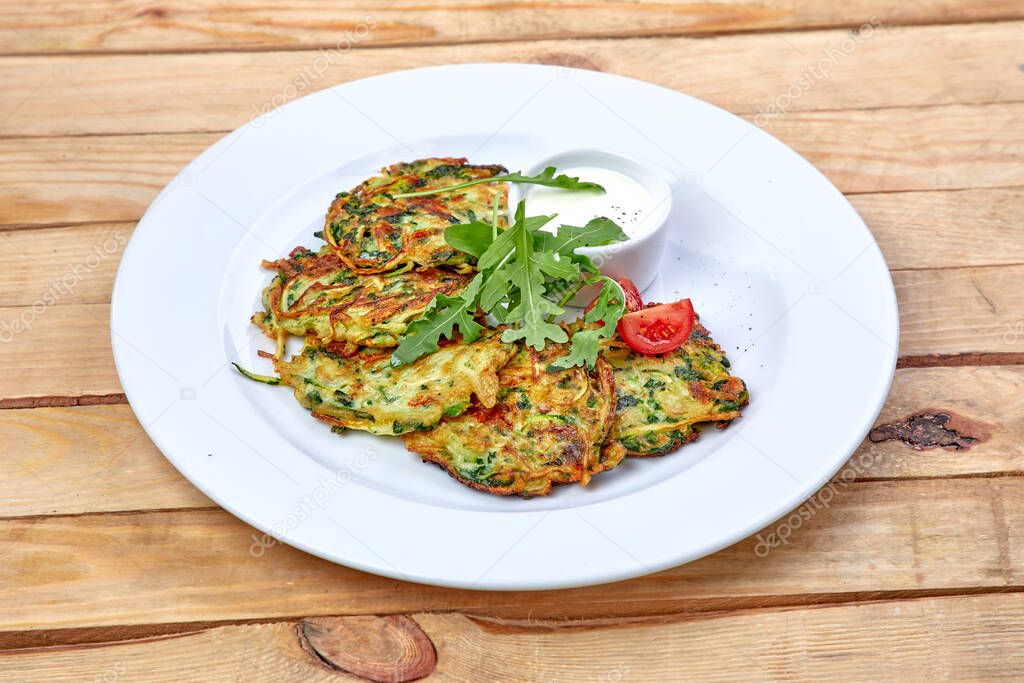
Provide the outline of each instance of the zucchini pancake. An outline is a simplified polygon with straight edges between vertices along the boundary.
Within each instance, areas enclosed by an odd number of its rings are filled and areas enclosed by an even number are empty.
[[[313,335],[318,345],[394,347],[409,323],[421,314],[437,294],[456,295],[463,290],[470,279],[468,275],[433,268],[383,275],[355,275],[326,246],[318,254],[298,246],[286,259],[262,263],[265,268],[276,271],[277,275],[263,293],[264,311],[254,314],[252,321],[270,337],[281,343],[288,334],[300,336]]]
[[[701,423],[715,422],[721,428],[739,416],[741,409],[748,401],[748,392],[743,380],[729,374],[730,364],[723,351],[710,337],[709,332],[697,321],[687,340],[677,350],[660,355],[645,355],[635,352],[617,336],[607,340],[602,349],[602,355],[613,368],[616,390],[616,415],[608,442],[623,447],[629,456],[647,456],[664,455],[698,438]]]
[[[434,158],[390,165],[349,192],[338,194],[329,209],[319,251],[297,246],[287,257],[262,263],[274,274],[251,321],[276,343],[275,353],[258,352],[273,362],[276,376],[259,375],[237,367],[250,380],[290,386],[298,403],[335,432],[355,430],[402,438],[407,448],[469,487],[495,495],[544,496],[557,484],[586,483],[596,474],[615,468],[626,457],[662,456],[694,440],[709,422],[724,428],[749,401],[745,381],[730,374],[730,362],[696,317],[689,299],[645,307],[633,283],[601,276],[602,288],[581,319],[569,325],[557,323],[565,302],[598,272],[594,263],[574,250],[576,244],[608,244],[628,238],[612,221],[600,218],[578,227],[562,225],[545,239],[536,232],[549,216],[526,218],[524,202],[509,217],[507,182],[530,182],[573,190],[604,188],[547,170],[536,177],[513,174],[499,183],[486,180],[507,173],[501,165],[471,165],[463,158]],[[303,350],[286,360],[288,339],[302,338]],[[420,196],[395,196],[430,191]]]
[[[484,183],[457,191],[418,197],[394,198],[395,194],[447,187],[472,180],[492,177],[507,172],[501,165],[470,165],[465,158],[434,158],[392,165],[381,170],[381,175],[371,177],[349,192],[340,192],[328,210],[323,237],[340,259],[354,271],[361,274],[381,273],[409,265],[428,267],[445,265],[468,270],[472,257],[453,248],[445,241],[444,232],[450,225],[480,220],[491,221],[495,199],[502,222],[507,211],[507,186],[503,183]]]
[[[480,407],[495,406],[498,392],[498,372],[516,352],[516,346],[502,343],[496,331],[487,331],[474,343],[450,342],[441,346],[439,350],[408,365],[393,367],[390,362],[391,350],[364,348],[347,358],[324,349],[309,346],[288,361],[276,361],[275,366],[282,382],[293,386],[296,399],[316,417],[338,429],[357,429],[377,434],[392,435],[431,428],[446,416],[457,416],[468,408],[474,395]]]
[[[599,358],[594,369],[581,368],[557,369],[550,365],[568,352],[568,345],[549,343],[541,352],[525,346],[498,374],[499,387],[495,406],[475,405],[460,416],[445,420],[431,431],[406,434],[403,438],[408,448],[444,468],[455,478],[473,488],[495,494],[530,496],[549,494],[552,485],[576,482],[586,484],[592,475],[615,467],[624,457],[624,449],[615,443],[601,450],[615,414],[614,383],[609,363]]]

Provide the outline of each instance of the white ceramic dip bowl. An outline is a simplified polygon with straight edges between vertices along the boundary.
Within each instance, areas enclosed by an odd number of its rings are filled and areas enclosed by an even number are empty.
[[[590,219],[603,216],[615,221],[629,236],[628,240],[604,246],[578,248],[577,253],[589,256],[604,275],[631,280],[641,292],[647,288],[658,273],[667,235],[667,221],[672,205],[672,186],[664,169],[609,152],[595,149],[580,149],[558,153],[539,161],[527,173],[534,175],[553,165],[559,174],[564,174],[600,184],[606,188],[606,193],[576,192],[537,186],[524,188],[521,196],[526,200],[527,215],[558,214],[544,229],[555,231],[560,224],[583,225]],[[576,306],[586,305],[594,297],[588,287],[570,303]]]

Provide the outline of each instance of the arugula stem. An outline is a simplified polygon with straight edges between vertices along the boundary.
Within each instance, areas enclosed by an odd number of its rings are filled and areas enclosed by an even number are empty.
[[[501,269],[516,253],[515,249],[513,248],[506,254],[498,264],[487,272],[495,273]]]
[[[566,291],[556,304],[562,310],[571,301],[581,289],[589,283],[582,278]],[[557,316],[557,314],[551,314],[548,319],[548,322],[553,322]]]
[[[586,285],[595,284],[603,280],[611,283],[619,290],[619,301],[625,301],[625,295],[620,284],[613,279],[606,276],[598,276],[597,278],[581,279],[568,290],[559,300],[557,304],[559,308],[564,308]],[[553,322],[556,315],[549,316],[549,322]]]
[[[498,213],[500,198],[497,194],[493,199],[492,206],[492,241],[498,238]]]
[[[559,300],[557,306],[562,309],[570,301],[581,291],[583,287],[587,285],[587,280],[581,279],[570,288]]]
[[[455,191],[479,184],[494,182],[500,182],[503,177],[500,176],[485,178],[480,178],[451,186],[417,191],[413,192],[400,193],[393,195],[394,199],[417,197]]]
[[[590,190],[604,192],[604,188],[600,184],[589,182],[580,182],[578,178],[570,177],[564,175],[554,176],[555,167],[548,167],[544,172],[537,176],[529,177],[517,172],[504,175],[478,178],[451,186],[395,194],[392,199],[410,198],[457,191],[480,184],[495,183],[502,182],[528,184],[536,184],[545,186],[558,187],[569,190]]]

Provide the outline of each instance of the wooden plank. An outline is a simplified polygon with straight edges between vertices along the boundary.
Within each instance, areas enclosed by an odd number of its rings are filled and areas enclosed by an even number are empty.
[[[134,681],[190,681],[233,680],[251,676],[258,661],[258,679],[282,682],[346,680],[345,672],[360,672],[362,680],[412,680],[428,674],[433,681],[497,680],[508,681],[569,680],[591,681],[646,680],[833,680],[856,681],[940,679],[975,680],[1024,677],[1024,651],[1018,645],[1024,625],[1024,596],[1012,594],[926,599],[786,610],[774,610],[686,619],[648,619],[616,626],[578,625],[570,629],[557,622],[534,621],[520,626],[481,620],[458,614],[417,614],[410,617],[344,617],[218,627],[176,637],[119,642],[97,647],[1,653],[0,680],[82,681],[97,678],[105,672]]]
[[[851,201],[870,226],[892,269],[944,268],[1024,263],[1024,240],[1020,239],[1020,226],[1024,224],[1024,187],[938,192],[908,192],[853,195]],[[3,303],[8,306],[29,306],[64,279],[69,284],[57,303],[108,303],[123,242],[134,231],[134,222],[77,225],[31,230],[11,230],[0,232],[0,291],[4,292]]]
[[[212,502],[180,475],[160,453],[142,429],[127,405],[97,405],[76,407],[0,411],[0,451],[6,455],[0,467],[0,478],[7,492],[0,506],[0,516],[17,515],[72,514],[92,512],[213,506]]]
[[[191,134],[187,135],[153,135],[21,140],[0,139],[0,224],[13,225],[113,221],[137,221],[160,191],[178,171],[220,136]]]
[[[144,433],[127,404],[0,411],[0,451],[9,455],[0,469],[0,487],[9,493],[0,500],[0,517],[184,508],[213,504],[173,469]],[[844,480],[920,477],[967,476],[1024,471],[1024,366],[1005,367],[966,367],[898,369],[892,390],[876,424],[875,442],[866,439],[837,479]],[[917,439],[896,428],[921,415],[949,415],[945,427],[932,429]],[[926,417],[914,424],[923,427],[931,424]]]
[[[261,546],[258,533],[220,510],[0,519],[0,568],[11,580],[0,582],[0,631],[341,614],[349,615],[420,611],[461,611],[510,618],[546,618],[621,617],[816,602],[923,591],[1018,588],[1024,584],[1024,477],[987,479],[945,479],[850,484],[810,508],[806,521],[797,513],[785,531],[777,525],[703,560],[650,576],[605,586],[550,592],[479,592],[419,586],[346,569],[282,545]]]
[[[1024,149],[1024,102],[1017,104],[805,113],[792,113],[771,122],[767,129],[816,164],[843,192],[856,193],[1024,186],[1024,165],[1017,162]],[[219,138],[219,134],[193,133],[56,138],[0,139],[0,226],[92,222],[136,221],[162,188],[187,162]]]
[[[17,230],[0,232],[0,289],[3,293],[3,303],[7,306],[30,306],[45,298],[54,300],[53,305],[109,303],[114,279],[124,247],[134,228],[134,223],[104,223],[32,230]]]
[[[845,193],[945,190],[1019,185],[1024,177],[1024,165],[1015,162],[1024,151],[1024,107],[1024,103],[980,106],[955,105],[929,108],[869,110],[857,109],[840,111],[792,113],[769,122],[766,129],[808,159]],[[864,106],[854,100],[850,106]]]
[[[902,192],[852,195],[850,200],[872,230],[891,269],[936,268],[1024,263],[1024,240],[1021,235],[1024,224],[1024,188],[991,189],[923,192]]]
[[[892,389],[871,433],[846,466],[858,479],[963,475],[1005,472],[1024,473],[1024,366],[1000,367],[964,367],[900,369],[896,373]],[[910,434],[909,426],[926,431]],[[936,419],[921,416],[948,416]]]
[[[759,123],[802,111],[1021,102],[1024,90],[1013,55],[1021,36],[1016,24],[977,24],[886,29],[869,27],[854,38],[847,31],[765,34],[707,39],[662,38],[615,41],[557,41],[351,51],[342,55],[319,51],[63,57],[4,57],[0,83],[8,104],[0,116],[0,136],[108,134],[230,130],[287,101],[338,83],[410,67],[469,62],[511,62],[544,63],[592,69],[639,78],[702,98],[738,114],[757,115]],[[246,74],[225,87],[224,74]],[[758,63],[757,78],[750,78],[749,64]]]
[[[981,352],[1002,353],[1017,351],[1024,340],[1024,299],[1019,295],[1024,277],[1024,266],[1001,266],[997,267],[902,271],[894,273],[901,318],[900,356]],[[0,380],[0,400],[29,397],[107,395],[121,392],[112,359],[109,328],[109,304],[48,305],[42,298],[34,306],[0,307],[0,365],[6,369]],[[75,340],[75,363],[69,365],[63,352],[71,338]]]
[[[382,6],[370,6],[349,0],[326,7],[313,3],[239,1],[224,5],[211,0],[195,0],[186,7],[161,5],[63,0],[43,6],[6,0],[0,3],[0,53],[271,49],[317,47],[350,49],[367,46],[435,44],[489,41],[519,41],[555,37],[590,37],[685,34],[692,35],[837,26],[858,26],[872,16],[889,25],[941,22],[958,23],[1020,18],[1024,13],[1014,0],[918,2],[893,4],[887,0],[861,0],[838,4],[820,0],[772,0],[768,2],[729,2],[725,0],[664,0],[656,2],[594,0],[583,4],[566,0],[494,4],[486,0],[441,1],[401,0]]]
[[[1024,654],[1018,644],[1024,618],[1024,600],[1018,595],[941,599],[767,612],[594,630],[545,631],[542,623],[523,631],[474,622],[457,615],[419,615],[417,620],[439,649],[438,679],[458,681],[473,677],[503,679],[509,662],[524,663],[526,668],[512,667],[514,680],[669,680],[838,680],[851,681],[1012,678],[1024,674]]]
[[[110,304],[50,305],[42,297],[34,306],[0,309],[0,365],[4,370],[0,377],[0,399],[24,396],[65,396],[104,395],[122,392],[112,357],[109,321]],[[68,362],[68,353],[73,346],[74,362]]]
[[[967,353],[975,346],[982,346],[984,351],[999,352],[1020,351],[1024,338],[1024,298],[1021,294],[1024,275],[1024,266],[1001,266],[997,267],[900,271],[893,274],[900,312],[901,356]]]

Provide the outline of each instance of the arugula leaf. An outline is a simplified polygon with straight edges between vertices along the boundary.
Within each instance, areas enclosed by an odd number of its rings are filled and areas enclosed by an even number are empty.
[[[447,228],[444,235],[448,244],[457,249],[480,259],[487,250],[499,236],[499,197],[495,196],[492,206],[491,224],[488,224],[474,220],[469,223],[453,225]]]
[[[510,228],[499,231],[496,205],[490,225],[479,221],[449,227],[444,234],[448,244],[477,258],[478,272],[462,295],[455,298],[438,294],[421,316],[409,325],[392,357],[393,365],[409,363],[426,354],[436,351],[441,337],[453,338],[456,326],[467,342],[479,337],[482,327],[472,317],[480,307],[508,326],[500,339],[507,344],[521,341],[538,350],[543,349],[547,341],[562,343],[569,341],[567,330],[554,322],[568,300],[585,284],[604,282],[597,303],[583,318],[589,323],[604,322],[603,327],[589,327],[575,332],[570,353],[556,364],[562,367],[581,365],[594,366],[602,339],[611,336],[624,310],[625,296],[617,282],[602,276],[589,258],[575,253],[578,247],[602,245],[625,239],[625,235],[613,221],[605,218],[594,219],[585,226],[562,226],[553,234],[541,230],[554,216],[525,216],[525,202],[519,201]],[[584,273],[597,275],[586,280]]]
[[[540,216],[524,218],[517,215],[516,219],[525,221],[526,229],[533,234],[534,251],[546,258],[551,257],[556,253],[565,257],[565,265],[557,272],[547,272],[553,277],[569,278],[580,270],[567,264],[572,261],[589,272],[596,272],[588,258],[575,254],[574,250],[580,247],[599,246],[629,239],[619,226],[608,218],[595,218],[582,227],[563,225],[554,234],[540,229],[556,216]],[[451,226],[445,230],[445,240],[451,246],[478,259],[478,267],[485,271],[505,259],[513,251],[512,236],[501,239],[501,233],[495,238],[496,226],[476,221]],[[500,239],[497,247],[484,259],[483,255]]]
[[[580,265],[567,258],[560,258],[555,253],[534,251],[534,260],[538,269],[546,275],[561,280],[575,280],[580,272]]]
[[[436,295],[420,317],[409,324],[398,346],[391,356],[391,366],[397,366],[413,362],[420,357],[438,350],[441,335],[452,340],[456,326],[466,342],[472,342],[479,338],[482,326],[473,319],[476,303],[483,282],[483,273],[478,273],[459,297],[452,297],[441,294]]]
[[[600,274],[599,270],[588,256],[576,253],[578,247],[601,246],[628,239],[628,237],[614,221],[601,217],[590,220],[584,227],[561,225],[555,234],[544,231],[535,232],[535,249],[539,252],[549,251],[557,253],[563,258],[575,264],[579,270],[595,275]]]
[[[577,366],[586,366],[590,368],[594,367],[600,350],[600,342],[603,337],[602,332],[603,328],[589,328],[576,331],[572,336],[569,353],[553,362],[552,366],[559,369],[566,369]]]
[[[568,340],[568,335],[560,326],[547,321],[547,316],[560,314],[563,310],[544,296],[545,275],[540,260],[534,257],[533,236],[524,217],[524,203],[520,202],[516,212],[516,220],[512,228],[500,236],[499,240],[507,234],[512,235],[516,257],[506,265],[507,279],[519,292],[519,300],[507,310],[506,322],[514,324],[502,334],[502,341],[509,343],[522,339],[529,345],[538,350],[543,349],[547,339],[561,343]]]
[[[601,276],[590,279],[586,284],[593,284],[602,283],[602,288],[591,310],[586,312],[584,316],[584,322],[591,323],[600,321],[604,323],[605,337],[610,337],[614,333],[614,329],[625,310],[625,294],[620,284],[615,280],[606,276]]]
[[[615,222],[607,218],[599,217],[591,220],[583,227],[561,225],[555,234],[544,232],[538,232],[535,237],[535,250],[540,251],[550,251],[569,255],[577,248],[595,246],[601,246],[628,239],[628,237]]]
[[[556,176],[556,167],[548,167],[535,176],[526,176],[519,172],[503,175],[476,179],[447,187],[423,190],[413,192],[401,193],[394,195],[394,199],[417,197],[456,191],[480,184],[502,182],[539,185],[575,191],[596,191],[604,193],[604,187],[594,182],[580,181],[578,177],[573,177],[562,174]]]
[[[498,235],[493,241],[486,251],[479,257],[477,265],[480,270],[498,269],[511,257],[514,252],[514,229],[508,229]]]
[[[584,365],[590,368],[594,367],[599,353],[601,340],[613,336],[619,320],[625,312],[625,295],[620,285],[614,280],[605,276],[590,279],[587,284],[604,283],[593,307],[584,315],[584,323],[602,323],[601,325],[583,328],[573,334],[569,353],[551,364],[558,368],[567,368]]]
[[[481,290],[480,299],[480,305],[484,311],[490,312],[494,314],[499,303],[508,296],[508,289],[511,278],[511,273],[504,265],[491,273],[485,279]]]
[[[491,225],[475,221],[470,223],[453,225],[446,229],[444,235],[446,242],[454,248],[479,259],[487,249],[494,241],[493,229]]]
[[[527,231],[535,234],[539,229],[552,220],[558,215],[553,213],[552,215],[546,216],[542,215],[522,218]],[[524,206],[524,202],[521,201],[519,207],[517,210],[517,219],[521,212],[520,209]]]

